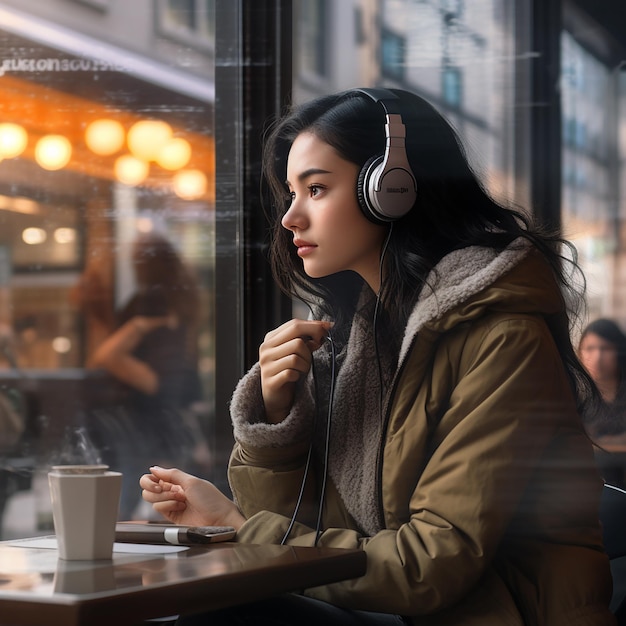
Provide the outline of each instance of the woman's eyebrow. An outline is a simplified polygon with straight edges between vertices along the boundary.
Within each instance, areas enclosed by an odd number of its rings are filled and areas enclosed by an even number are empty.
[[[298,174],[297,179],[301,182],[309,177],[313,175],[324,174],[329,174],[332,172],[319,168],[310,168]],[[290,184],[287,179],[285,183],[288,187]]]

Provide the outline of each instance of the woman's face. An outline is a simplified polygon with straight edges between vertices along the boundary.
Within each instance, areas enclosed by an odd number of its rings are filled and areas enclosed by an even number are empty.
[[[580,359],[582,363],[596,383],[598,382],[614,380],[619,377],[619,370],[617,349],[612,343],[604,339],[595,333],[589,332],[581,340],[579,349]]]
[[[292,144],[287,163],[287,184],[292,198],[290,206],[280,223],[293,233],[298,255],[302,258],[305,272],[311,277],[318,278],[346,270],[357,272],[377,292],[380,285],[379,264],[382,245],[387,229],[369,221],[363,214],[358,204],[356,189],[359,166],[341,158],[334,148],[310,133],[304,132],[298,136]]]

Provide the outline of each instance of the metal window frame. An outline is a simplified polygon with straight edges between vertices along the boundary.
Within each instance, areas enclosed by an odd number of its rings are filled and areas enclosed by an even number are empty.
[[[516,100],[515,146],[516,154],[514,169],[518,180],[524,181],[524,193],[518,195],[540,221],[548,228],[561,231],[561,109],[559,85],[560,81],[560,36],[562,25],[562,0],[531,0],[527,2],[516,2],[515,22],[516,26],[517,58],[528,57],[524,63],[519,63],[515,78]]]
[[[622,58],[626,47],[625,25],[626,27],[626,12],[612,10],[613,6],[605,0],[531,0],[515,2],[516,43],[519,60],[530,51],[527,62],[519,63],[516,78],[517,107],[515,144],[516,148],[515,172],[519,180],[525,181],[526,191],[524,202],[546,226],[560,231],[562,227],[562,145],[563,137],[560,89],[561,73],[561,34],[570,17],[568,13],[579,10],[589,19],[597,21],[604,31],[593,33],[602,38],[614,61]]]
[[[228,408],[233,389],[245,371],[257,360],[258,348],[266,332],[289,318],[292,304],[275,286],[266,257],[268,225],[264,212],[260,181],[263,132],[269,120],[280,114],[289,100],[292,84],[292,0],[228,0],[216,2],[216,59],[215,75],[216,95],[215,118],[216,174],[216,357],[215,483],[227,491],[226,466],[233,440]]]

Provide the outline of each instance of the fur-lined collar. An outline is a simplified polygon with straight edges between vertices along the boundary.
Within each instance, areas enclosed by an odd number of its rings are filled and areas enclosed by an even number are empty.
[[[348,509],[361,528],[368,534],[374,535],[378,530],[379,513],[375,487],[376,467],[384,408],[381,403],[380,376],[376,368],[391,368],[397,360],[380,345],[379,355],[375,354],[371,323],[358,316],[354,321],[348,344],[343,351],[341,366],[337,378],[332,410],[333,420],[330,448],[330,475]],[[490,285],[520,262],[528,253],[530,246],[523,240],[518,240],[502,252],[480,247],[470,247],[456,251],[446,256],[431,273],[406,327],[398,364],[399,368],[417,334],[421,328],[444,318],[447,313]],[[318,432],[318,450],[323,450],[323,441]],[[321,380],[329,378],[326,373]]]
[[[417,304],[407,323],[400,352],[400,363],[405,358],[409,347],[418,331],[426,325],[442,317],[453,308],[461,304],[493,283],[519,263],[530,252],[531,244],[520,237],[500,253],[494,249],[475,246],[457,250],[444,257],[428,277]]]

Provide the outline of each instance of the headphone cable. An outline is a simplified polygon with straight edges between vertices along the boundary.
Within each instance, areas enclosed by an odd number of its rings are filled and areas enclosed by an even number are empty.
[[[321,520],[327,482],[329,453],[330,433],[336,374],[336,359],[335,346],[329,329],[326,339],[330,342],[331,360],[331,376],[324,453],[324,469],[319,503],[314,546],[316,546],[321,532]],[[303,476],[295,506],[287,529],[279,545],[285,544],[294,526],[303,498],[306,482],[311,465],[314,443],[314,436],[319,420],[319,403],[317,381],[314,358],[312,358],[311,367],[315,390],[316,409],[314,416],[311,441],[308,450]]]
[[[323,476],[318,509],[318,514],[315,539],[313,545],[316,546],[322,531],[321,527],[321,523],[325,497],[328,474],[330,439],[331,430],[336,374],[336,359],[335,346],[330,331],[326,338],[330,342],[331,356],[331,377],[329,393],[329,399],[327,411],[327,417],[325,441],[323,467]]]
[[[330,342],[331,358],[331,376],[327,414],[324,454],[322,487],[321,487],[315,538],[313,546],[316,546],[322,531],[321,526],[328,474],[330,440],[336,376],[336,356],[335,347],[330,329],[326,338]],[[377,333],[377,327],[378,313],[382,288],[384,259],[387,251],[393,228],[393,223],[390,223],[388,232],[382,248],[379,266],[380,287],[377,293],[373,319],[373,330],[379,382],[379,417],[382,425],[383,389],[383,381]],[[310,446],[307,464],[308,469],[312,446]],[[298,502],[298,507],[302,496],[304,482],[303,483]],[[295,519],[295,515],[290,526],[289,533]],[[313,375],[315,380],[315,373],[313,369]],[[287,533],[284,539],[288,537]]]
[[[384,399],[383,386],[383,379],[382,370],[379,347],[377,327],[379,307],[380,305],[383,282],[383,277],[384,261],[392,233],[393,227],[393,221],[389,225],[389,230],[383,245],[379,265],[379,288],[376,294],[376,299],[373,317],[373,333],[379,383],[379,416],[382,425],[383,397]]]
[[[301,505],[306,481],[308,474],[311,461],[313,446],[313,441],[311,441],[308,451],[307,458],[305,465],[303,477],[295,507],[287,529],[279,545],[284,545],[286,542],[294,526],[299,509]]]
[[[320,492],[314,546],[316,546],[322,531],[321,525],[328,475],[330,440],[336,376],[336,355],[335,346],[330,329],[326,338],[329,342],[331,355],[331,374],[324,449],[322,486]],[[383,275],[384,261],[393,229],[393,221],[389,225],[389,230],[382,248],[379,266],[380,287],[376,295],[376,300],[373,318],[373,327],[374,343],[379,382],[379,415],[382,424],[383,390],[383,381],[377,329],[378,314],[383,281]],[[313,437],[307,454],[303,477],[295,507],[288,527],[281,541],[281,545],[285,544],[294,526],[302,501],[306,482],[311,464],[313,448]],[[319,406],[316,374],[315,369],[315,361],[312,357],[311,367],[315,389],[316,407],[313,428],[314,434],[319,418]]]

